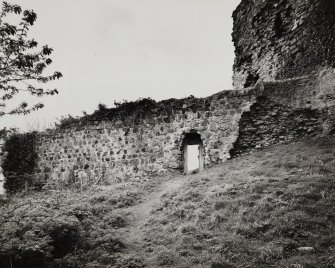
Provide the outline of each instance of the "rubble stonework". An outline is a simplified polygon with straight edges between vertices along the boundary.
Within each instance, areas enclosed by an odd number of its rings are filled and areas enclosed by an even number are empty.
[[[149,176],[161,174],[175,170],[183,171],[183,160],[182,141],[187,133],[194,132],[199,134],[203,142],[204,167],[223,162],[232,157],[256,148],[260,148],[298,138],[329,132],[334,129],[335,97],[334,87],[335,75],[333,69],[327,69],[322,72],[291,80],[263,83],[259,83],[254,87],[238,91],[223,91],[210,97],[201,99],[191,98],[180,100],[168,100],[172,102],[178,102],[180,107],[168,115],[156,113],[158,108],[154,108],[139,120],[135,120],[130,113],[128,117],[105,119],[101,121],[79,122],[70,127],[56,129],[40,134],[37,147],[39,154],[38,166],[36,171],[57,180],[68,176],[71,172],[85,180],[95,180],[103,175],[110,183],[134,179],[142,179]],[[167,104],[163,101],[156,106],[163,107]]]
[[[234,78],[233,76],[234,89],[239,89],[254,85],[258,80],[267,81],[283,80],[310,74],[311,72],[320,68],[331,67],[335,64],[335,0],[268,0],[264,1],[252,0],[242,0],[233,14],[234,22],[233,38],[235,49]]]
[[[147,115],[139,120],[133,120],[132,115],[122,118],[111,118],[107,120],[87,122],[83,124],[79,122],[73,126],[62,129],[55,129],[45,133],[41,133],[37,143],[38,144],[39,158],[37,172],[51,174],[56,180],[72,171],[86,179],[97,178],[103,174],[112,182],[124,181],[128,179],[143,178],[152,175],[162,174],[168,171],[177,170],[182,170],[183,164],[182,142],[186,134],[194,132],[200,134],[203,144],[204,165],[208,166],[224,161],[229,158],[229,152],[237,137],[239,120],[243,112],[248,111],[255,98],[250,92],[244,92],[224,91],[207,98],[201,99],[192,98],[174,101],[184,103],[180,108],[172,111],[168,115],[156,113],[153,108]],[[157,106],[165,106],[164,101]]]
[[[329,68],[312,75],[289,80],[263,83],[263,93],[259,95],[256,102],[252,105],[249,112],[243,114],[239,124],[239,134],[233,150],[229,153],[233,156],[249,151],[255,148],[260,148],[279,143],[308,136],[322,134],[333,134],[335,127],[335,69]]]

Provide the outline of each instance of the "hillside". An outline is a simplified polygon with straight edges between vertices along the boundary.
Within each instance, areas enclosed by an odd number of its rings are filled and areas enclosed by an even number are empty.
[[[6,268],[71,267],[103,268],[114,267],[136,268],[143,267],[207,267],[218,268],[241,267],[335,267],[335,140],[332,136],[303,140],[271,147],[261,151],[256,151],[214,167],[201,174],[184,176],[177,174],[141,182],[130,182],[102,188],[88,189],[82,192],[76,189],[54,190],[15,196],[10,200],[2,200],[0,212],[0,267]]]

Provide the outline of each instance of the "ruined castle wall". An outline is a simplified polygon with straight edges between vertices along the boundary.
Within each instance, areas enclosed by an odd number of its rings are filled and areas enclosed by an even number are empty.
[[[231,155],[235,157],[239,155],[253,150],[254,149],[258,149],[300,138],[322,134],[323,128],[322,111],[307,108],[294,110],[287,106],[271,101],[265,97],[261,97],[251,108],[249,112],[244,113],[240,121],[240,129],[237,141],[235,142],[234,147],[231,151]]]
[[[335,62],[335,2],[332,0],[269,0],[262,1],[250,0],[243,0],[233,14],[234,20],[234,24],[233,39],[235,47],[235,53],[234,74],[233,81],[235,89],[240,89],[254,85],[258,80],[269,81],[282,80],[307,75],[321,67],[332,67]]]
[[[233,149],[230,152],[232,156],[237,156],[246,152],[295,139],[323,134],[328,134],[334,131],[335,121],[335,76],[334,69],[330,68],[324,70],[318,74],[300,78],[285,81],[271,82],[262,84],[260,91],[262,91],[257,100],[251,107],[249,111],[243,114],[239,124],[239,133]]]
[[[319,74],[283,81],[259,83],[254,87],[239,91],[224,91],[210,97],[202,99],[192,98],[178,101],[184,104],[168,115],[157,113],[154,109],[139,121],[134,123],[132,115],[119,119],[90,121],[83,124],[79,123],[69,127],[55,129],[39,136],[38,145],[38,152],[39,156],[37,172],[47,174],[52,180],[62,180],[71,174],[84,180],[93,182],[103,176],[105,183],[111,183],[130,180],[141,180],[153,175],[157,175],[176,170],[182,171],[183,161],[182,142],[187,133],[195,132],[200,134],[203,144],[203,150],[205,167],[225,161],[230,158],[244,153],[256,148],[260,148],[298,138],[320,134],[334,129],[335,108],[335,75],[333,69],[326,69]],[[157,105],[165,106],[164,102]]]
[[[257,148],[265,147],[298,138],[334,132],[335,128],[335,70],[329,67],[318,74],[282,81],[258,83],[253,87],[237,91],[223,91],[207,98],[199,99],[192,97],[181,100],[169,100],[158,103],[153,102],[140,108],[133,104],[128,105],[126,110],[118,111],[111,109],[73,122],[39,134],[37,136],[36,148],[38,156],[36,168],[36,173],[52,182],[67,182],[72,179],[85,184],[110,184],[123,181],[144,180],[149,177],[175,171],[183,172],[183,155],[182,146],[184,137],[189,133],[198,133],[202,139],[205,168]]]
[[[185,134],[192,132],[200,134],[203,144],[204,163],[206,167],[224,161],[229,158],[229,152],[237,137],[239,120],[243,112],[247,111],[255,99],[249,92],[243,92],[225,91],[205,99],[193,99],[186,100],[181,109],[173,111],[170,115],[157,114],[153,111],[136,123],[132,123],[132,116],[126,117],[122,120],[116,119],[88,122],[82,125],[78,124],[62,129],[56,129],[39,135],[37,146],[39,156],[37,173],[44,174],[54,180],[66,179],[72,174],[85,180],[94,181],[102,177],[109,183],[136,179],[140,180],[153,175],[162,174],[168,171],[177,170],[181,171],[183,166],[183,159],[182,144]]]

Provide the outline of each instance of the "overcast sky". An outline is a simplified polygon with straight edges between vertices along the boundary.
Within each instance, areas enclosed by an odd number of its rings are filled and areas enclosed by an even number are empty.
[[[25,129],[28,125],[42,128],[64,115],[70,114],[74,116],[81,115],[83,110],[91,114],[101,102],[112,108],[114,100],[134,100],[145,97],[150,97],[156,100],[171,98],[182,98],[191,95],[198,97],[208,96],[224,89],[232,89],[232,68],[234,56],[231,34],[232,30],[232,13],[240,1],[235,0],[66,0],[11,0],[7,2],[20,4],[24,9],[33,9],[37,14],[38,18],[30,33],[40,45],[48,44],[55,50],[52,55],[53,63],[49,68],[50,71],[59,70],[65,76],[51,87],[58,87],[59,95],[40,99],[47,107],[28,116],[6,116],[0,119],[1,127],[18,127]]]

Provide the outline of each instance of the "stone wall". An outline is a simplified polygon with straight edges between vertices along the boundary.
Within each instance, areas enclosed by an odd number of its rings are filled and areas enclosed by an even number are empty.
[[[183,172],[183,154],[182,147],[183,139],[187,133],[195,132],[201,135],[205,167],[225,161],[230,158],[256,148],[264,147],[297,138],[331,132],[334,128],[335,98],[335,75],[333,69],[327,69],[309,76],[277,82],[259,83],[254,87],[238,91],[224,91],[207,98],[199,99],[192,97],[181,100],[169,100],[151,105],[144,114],[132,109],[132,113],[104,111],[100,116],[86,120],[80,120],[71,125],[54,129],[39,135],[37,146],[39,156],[37,172],[55,180],[61,180],[70,176],[70,174],[92,183],[102,177],[108,183],[131,180],[140,180],[175,170]]]
[[[254,87],[237,91],[223,91],[207,98],[198,99],[193,97],[179,100],[171,99],[157,103],[151,100],[145,100],[133,103],[127,103],[112,109],[102,109],[91,115],[67,123],[37,135],[36,148],[38,154],[36,173],[53,182],[63,182],[72,178],[85,184],[110,184],[123,181],[136,180],[144,180],[153,176],[175,171],[183,173],[183,139],[189,133],[196,133],[200,135],[203,145],[203,157],[205,168],[254,149],[263,147],[306,136],[333,133],[335,124],[335,69],[329,68],[318,73],[294,79],[264,83],[259,81]]]
[[[251,108],[249,112],[244,113],[240,121],[240,129],[237,141],[235,142],[234,147],[231,151],[231,156],[235,157],[246,152],[248,152],[254,149],[258,149],[275,144],[279,144],[290,140],[302,138],[306,136],[312,136],[321,134],[323,130],[322,113],[321,111],[307,108],[303,109],[292,110],[287,105],[274,102],[265,97],[260,97],[256,103]]]
[[[184,136],[188,133],[193,132],[200,134],[203,144],[203,151],[205,167],[224,161],[229,158],[229,152],[237,137],[238,129],[238,123],[243,112],[248,111],[255,99],[248,91],[225,91],[203,99],[189,98],[182,100],[169,100],[158,103],[147,108],[147,114],[138,114],[134,108],[127,116],[120,116],[110,113],[110,119],[105,116],[98,120],[81,120],[63,128],[58,128],[39,135],[37,148],[39,157],[36,173],[44,173],[56,180],[61,180],[68,177],[72,174],[84,180],[92,182],[103,176],[110,183],[137,179],[140,180],[150,176],[156,175],[175,170],[182,171],[183,167],[183,158],[182,145]],[[162,107],[169,111],[165,113]],[[109,115],[109,109],[104,112]]]
[[[234,22],[233,39],[235,47],[235,56],[233,84],[235,89],[239,89],[252,86],[259,80],[267,82],[269,81],[282,80],[307,75],[321,67],[333,67],[335,60],[335,0],[243,0],[233,14]]]
[[[230,152],[232,156],[237,156],[246,152],[295,139],[323,134],[329,134],[334,131],[335,121],[335,69],[330,68],[309,76],[289,80],[264,83],[259,84],[260,87],[257,100],[251,107],[249,111],[243,114],[239,124],[239,133],[233,149]]]

